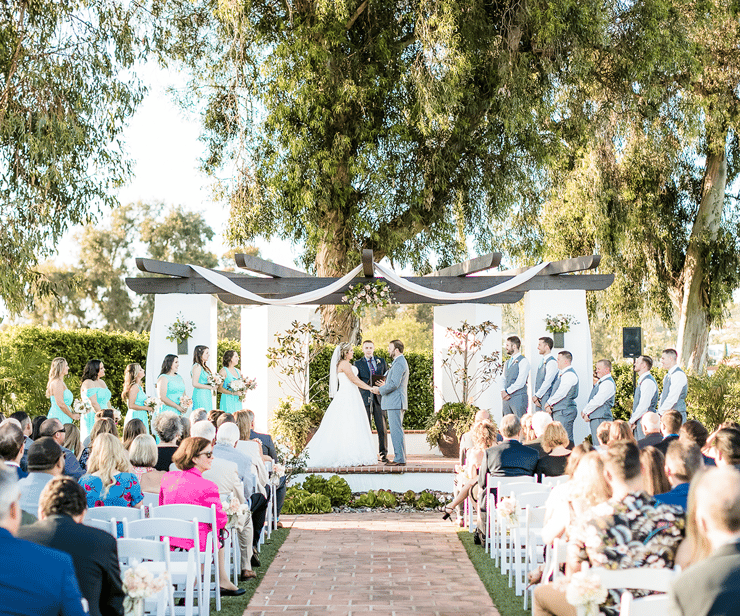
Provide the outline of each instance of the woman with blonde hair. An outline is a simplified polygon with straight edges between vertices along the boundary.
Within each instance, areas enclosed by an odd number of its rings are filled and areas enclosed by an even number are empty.
[[[535,474],[539,476],[562,476],[565,472],[568,461],[571,451],[567,449],[569,443],[569,439],[566,431],[562,424],[558,421],[552,421],[546,428],[542,438],[542,446],[546,454],[538,460],[535,470]]]
[[[612,420],[609,431],[609,443],[619,440],[627,440],[636,444],[637,442],[630,426],[629,423],[622,420]]]
[[[73,452],[74,456],[79,459],[82,450],[80,432],[76,425],[72,423],[64,424],[65,436],[64,444],[63,446]]]
[[[69,367],[65,358],[57,357],[52,360],[49,373],[46,391],[46,395],[50,400],[51,405],[47,417],[57,419],[63,424],[68,424],[75,420],[80,420],[81,414],[74,412],[71,406],[73,402],[74,397],[72,393],[66,386],[64,382],[64,377],[69,373]]]
[[[154,437],[148,434],[140,434],[133,439],[128,451],[132,470],[137,477],[141,486],[142,491],[148,493],[159,493],[162,478],[166,473],[155,469],[158,459],[158,449]]]
[[[458,476],[463,480],[459,482],[460,490],[456,498],[450,503],[444,506],[443,520],[449,519],[451,514],[455,512],[457,506],[461,504],[471,494],[476,498],[476,490],[471,491],[478,483],[479,470],[485,460],[486,450],[496,444],[496,426],[490,421],[485,420],[473,424],[471,431],[473,446],[467,453],[465,468],[461,469],[456,465]]]
[[[661,451],[652,446],[647,446],[640,451],[640,460],[644,482],[644,488],[646,492],[652,496],[659,494],[663,494],[671,490],[671,486],[665,471],[665,457]]]
[[[132,363],[127,365],[124,373],[124,381],[122,393],[122,398],[128,409],[124,422],[124,429],[132,419],[139,419],[144,424],[147,435],[149,432],[149,419],[151,408],[145,405],[147,397],[142,387],[142,381],[145,375],[143,368],[137,363]]]
[[[90,434],[90,444],[84,448],[79,458],[80,465],[84,471],[87,466],[90,455],[91,455],[93,443],[95,439],[99,434],[104,433],[112,434],[117,436],[117,429],[114,419],[107,417],[100,417],[94,424]]]
[[[82,476],[79,482],[86,491],[87,495],[88,508],[100,506],[120,506],[141,508],[143,499],[140,484],[135,474],[131,472],[131,465],[126,451],[118,438],[112,434],[102,433],[97,435],[94,441],[88,465],[87,474]]]

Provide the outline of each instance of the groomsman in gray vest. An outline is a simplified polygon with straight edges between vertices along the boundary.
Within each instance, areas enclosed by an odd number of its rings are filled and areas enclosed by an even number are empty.
[[[520,337],[510,335],[505,342],[504,348],[510,356],[504,367],[504,387],[501,391],[503,403],[502,407],[503,415],[514,414],[520,419],[526,414],[528,406],[527,383],[530,370],[529,361],[520,353],[521,343]]]
[[[597,431],[599,426],[604,422],[613,420],[612,407],[614,406],[616,391],[616,386],[611,373],[611,362],[605,358],[596,362],[595,372],[598,379],[591,391],[588,402],[581,413],[583,420],[589,422],[592,438],[592,443],[598,443]]]
[[[409,369],[407,361],[403,355],[404,345],[400,340],[394,340],[389,343],[388,349],[392,362],[384,381],[380,381],[380,386],[372,388],[373,393],[381,395],[381,409],[387,412],[392,443],[394,452],[394,461],[385,463],[390,466],[406,465],[405,440],[403,429],[403,419],[405,411],[408,407],[408,396],[407,392],[409,376]]]
[[[653,364],[652,359],[647,356],[640,356],[635,362],[634,370],[638,374],[638,378],[634,396],[632,414],[628,423],[633,427],[636,439],[639,441],[646,437],[641,420],[644,415],[649,412],[656,412],[658,401],[658,388],[657,383],[650,372]]]
[[[572,367],[572,354],[567,351],[560,351],[557,357],[559,372],[554,384],[552,393],[544,410],[552,415],[553,421],[558,421],[564,426],[571,444],[574,444],[573,425],[578,413],[576,401],[579,393],[579,380],[576,372]]]
[[[533,404],[542,411],[547,404],[550,396],[554,390],[554,383],[558,374],[558,370],[557,361],[551,352],[554,345],[553,339],[549,337],[540,337],[538,343],[538,351],[542,358],[536,374],[535,390],[532,400]]]
[[[688,383],[687,376],[677,364],[677,352],[673,349],[665,349],[662,354],[661,359],[661,366],[668,371],[663,381],[663,388],[658,409],[658,413],[662,416],[667,410],[676,410],[681,414],[683,422],[687,421],[687,416],[685,400],[688,387]]]

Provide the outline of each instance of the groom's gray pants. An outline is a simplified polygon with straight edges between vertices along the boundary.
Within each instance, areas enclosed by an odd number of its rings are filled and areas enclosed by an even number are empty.
[[[404,410],[400,409],[387,409],[390,434],[394,452],[394,462],[401,462],[405,463],[406,459],[405,446],[403,427],[403,422]]]

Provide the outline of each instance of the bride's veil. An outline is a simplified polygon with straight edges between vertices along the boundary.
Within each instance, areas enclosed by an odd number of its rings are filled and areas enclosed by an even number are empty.
[[[337,365],[338,365],[341,348],[341,343],[336,346],[332,355],[330,367],[329,394],[330,398],[332,398],[336,395],[338,388],[338,382]]]

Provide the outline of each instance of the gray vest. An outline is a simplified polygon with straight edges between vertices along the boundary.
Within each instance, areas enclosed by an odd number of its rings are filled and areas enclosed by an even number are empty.
[[[504,373],[505,388],[507,388],[514,384],[519,376],[519,359],[514,361],[510,358],[506,363]],[[512,395],[526,395],[526,386],[513,393]]]
[[[685,400],[687,393],[688,382],[682,389],[674,408],[681,413],[684,418],[686,417],[686,407]],[[667,397],[670,387],[671,376],[668,372],[663,379],[663,388],[660,400],[661,405]],[[683,372],[679,367],[675,372]]]
[[[636,389],[633,404],[633,413],[638,407],[640,402],[641,394],[641,386],[645,381],[649,380],[653,381],[656,385],[655,392],[646,412],[653,412],[657,411],[658,397],[658,391],[657,384],[654,378],[651,373],[648,372],[647,375]]]
[[[577,411],[577,406],[576,402],[579,392],[579,384],[577,380],[575,385],[568,391],[565,397],[553,406],[553,411]],[[555,392],[559,387],[562,375],[560,373],[555,380],[553,386],[552,391]],[[571,372],[577,374],[573,368],[569,367],[563,372]]]
[[[544,382],[546,374],[546,367],[549,362],[556,362],[555,358],[551,356],[548,356],[539,367],[536,376],[535,392],[538,391]],[[549,389],[544,392],[542,398],[543,402],[546,402],[555,389],[555,382],[557,381],[557,377],[553,381]]]
[[[602,405],[598,407],[588,416],[589,420],[604,419],[612,420],[613,416],[611,410],[614,405],[615,399],[615,395],[613,395],[602,404]],[[598,382],[593,388],[589,396],[589,402],[596,395],[601,385],[607,381],[614,383],[614,379],[610,376],[603,381]]]

